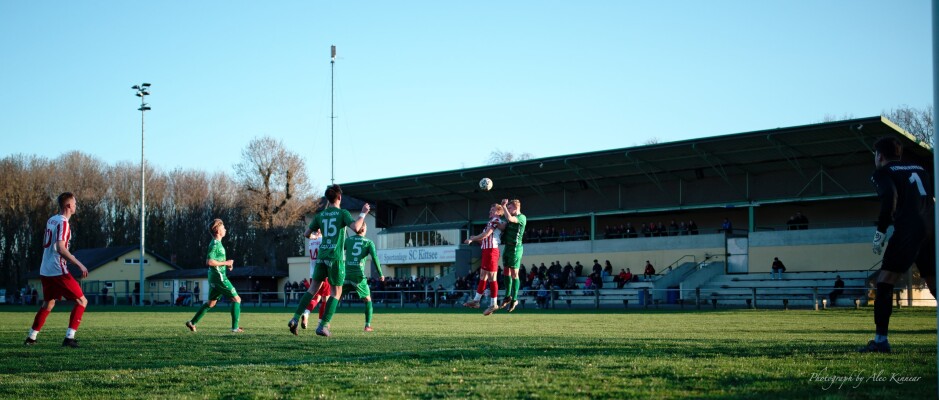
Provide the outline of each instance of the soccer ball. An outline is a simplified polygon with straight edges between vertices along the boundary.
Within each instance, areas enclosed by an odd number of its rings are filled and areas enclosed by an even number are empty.
[[[488,191],[493,187],[493,183],[491,179],[487,178],[484,178],[479,181],[479,188],[484,191]]]

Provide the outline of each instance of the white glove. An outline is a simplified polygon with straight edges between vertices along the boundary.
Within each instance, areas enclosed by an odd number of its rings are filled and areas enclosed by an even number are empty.
[[[875,232],[872,244],[872,250],[874,254],[878,255],[882,254],[883,250],[884,243],[886,239],[886,234],[875,230]]]

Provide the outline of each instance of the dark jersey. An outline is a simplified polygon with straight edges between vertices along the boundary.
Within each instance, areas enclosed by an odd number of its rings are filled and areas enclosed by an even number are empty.
[[[904,162],[892,161],[883,167],[876,169],[871,178],[881,200],[881,208],[877,223],[877,230],[884,233],[891,224],[897,229],[920,229],[924,226],[928,232],[933,232],[933,218],[934,190],[931,177],[921,166]]]

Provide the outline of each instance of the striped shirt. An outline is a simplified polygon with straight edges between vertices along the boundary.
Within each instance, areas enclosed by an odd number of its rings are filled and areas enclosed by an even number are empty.
[[[47,221],[43,244],[44,248],[40,270],[40,275],[50,277],[64,275],[68,274],[67,265],[67,261],[59,252],[58,242],[63,241],[67,250],[70,245],[71,235],[70,226],[66,217],[58,213]]]
[[[499,247],[500,243],[501,230],[497,227],[501,220],[497,217],[493,217],[486,226],[485,230],[491,230],[492,234],[485,238],[481,242],[481,249],[496,249]]]

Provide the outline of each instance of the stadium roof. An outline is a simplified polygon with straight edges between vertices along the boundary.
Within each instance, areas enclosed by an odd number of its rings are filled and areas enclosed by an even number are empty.
[[[283,277],[287,277],[288,273],[284,271],[280,271],[274,268],[261,267],[255,266],[247,266],[243,267],[236,267],[225,274],[230,278],[273,277],[271,278]],[[167,271],[147,277],[147,279],[186,279],[205,278],[208,272],[206,268],[195,268],[193,269],[184,269]]]
[[[628,184],[640,180],[655,182],[683,179],[692,180],[705,174],[718,176],[729,182],[729,176],[748,174],[753,175],[782,170],[815,170],[835,167],[846,164],[870,163],[873,168],[872,143],[881,136],[896,136],[906,148],[906,156],[927,165],[932,165],[931,149],[886,118],[873,117],[733,134],[680,141],[540,158],[508,163],[342,184],[344,193],[371,203],[388,203],[402,208],[415,204],[459,201],[493,201],[493,193],[480,191],[477,182],[484,177],[491,177],[500,192],[523,196],[567,189],[599,189],[599,180]]]

